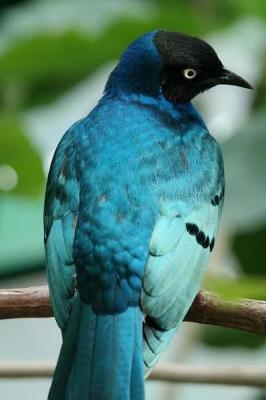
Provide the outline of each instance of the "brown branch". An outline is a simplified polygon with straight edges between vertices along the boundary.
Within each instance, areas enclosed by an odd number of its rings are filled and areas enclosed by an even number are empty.
[[[25,318],[53,317],[53,313],[51,307],[48,286],[43,285],[39,286],[25,288],[13,289],[0,289],[0,319]]]
[[[260,387],[266,387],[266,367],[212,367],[199,366],[195,367],[190,365],[179,364],[175,364],[160,364],[154,368],[148,379],[153,380],[158,380],[171,383],[183,383],[206,384],[221,384]],[[55,364],[52,362],[0,362],[0,378],[49,378],[53,375]]]
[[[227,301],[214,294],[207,291],[200,291],[196,297],[184,321],[190,321],[205,324],[215,325],[238,329],[255,333],[257,334],[266,335],[266,302],[264,301],[245,299],[241,299],[234,301]]]
[[[217,325],[239,329],[259,334],[266,335],[266,302],[251,300],[225,301],[216,295],[206,291],[201,291],[196,297],[184,321],[198,322],[197,323]],[[48,286],[37,286],[35,287],[16,289],[0,289],[0,319],[38,317],[51,317],[53,315],[50,303]]]

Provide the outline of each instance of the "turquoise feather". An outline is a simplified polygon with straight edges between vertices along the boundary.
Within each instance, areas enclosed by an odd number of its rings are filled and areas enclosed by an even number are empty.
[[[144,327],[144,346],[143,353],[146,370],[146,376],[158,360],[161,352],[165,350],[186,314],[200,287],[203,275],[207,266],[210,250],[209,245],[206,249],[197,243],[194,236],[189,233],[186,228],[186,223],[193,223],[211,239],[215,237],[221,214],[221,207],[214,207],[210,202],[197,210],[193,210],[185,218],[160,216],[155,226],[156,234],[151,236],[150,253],[143,282],[143,289],[141,297],[142,308],[149,317]],[[154,249],[158,247],[169,233],[171,246],[167,247],[169,251],[154,254]],[[151,320],[154,326],[148,325]]]

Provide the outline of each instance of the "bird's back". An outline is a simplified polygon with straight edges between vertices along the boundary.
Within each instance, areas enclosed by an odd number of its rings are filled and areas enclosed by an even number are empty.
[[[66,134],[58,147],[55,160],[51,170],[48,188],[54,192],[61,182],[53,182],[53,175],[58,176],[59,170],[68,177],[64,185],[63,191],[72,185],[71,196],[65,192],[66,197],[71,197],[74,209],[79,204],[79,213],[76,225],[73,253],[77,274],[77,280],[81,298],[92,304],[96,312],[121,312],[131,305],[138,305],[143,277],[149,251],[149,240],[158,215],[162,209],[176,209],[183,218],[195,208],[199,208],[213,197],[218,190],[223,172],[221,157],[217,144],[209,134],[198,113],[190,106],[173,109],[168,103],[134,100],[109,99],[106,95],[90,115],[73,126]],[[109,284],[113,279],[113,285],[117,285],[117,275],[123,282],[123,286],[119,285],[116,301],[110,302]],[[73,189],[76,185],[80,186],[73,197]],[[103,296],[96,296],[100,291]]]

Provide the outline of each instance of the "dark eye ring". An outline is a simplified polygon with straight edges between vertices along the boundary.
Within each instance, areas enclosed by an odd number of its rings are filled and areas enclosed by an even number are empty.
[[[195,69],[191,68],[187,68],[182,71],[183,76],[187,79],[194,79],[197,75],[197,71]]]

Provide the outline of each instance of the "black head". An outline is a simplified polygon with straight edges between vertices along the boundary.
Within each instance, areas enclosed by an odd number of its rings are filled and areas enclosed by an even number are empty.
[[[173,32],[161,31],[157,31],[154,36],[154,43],[162,59],[161,72],[161,85],[163,94],[169,101],[181,103],[187,102],[194,98],[199,93],[219,84],[225,84],[238,86],[246,88],[252,87],[243,79],[237,75],[225,69],[222,64],[213,48],[208,44],[200,39],[183,34]]]

